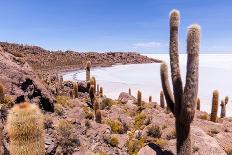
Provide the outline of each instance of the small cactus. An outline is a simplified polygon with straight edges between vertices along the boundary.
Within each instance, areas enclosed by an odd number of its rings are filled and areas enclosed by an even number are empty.
[[[210,120],[214,122],[218,121],[217,120],[218,105],[219,99],[219,92],[216,90],[215,89],[213,93],[212,104],[211,115]]]
[[[10,139],[9,150],[11,155],[43,155],[45,154],[44,127],[44,117],[40,110],[36,105],[28,103],[24,103],[18,104],[13,107],[10,111],[7,120],[6,128]]]
[[[93,85],[94,87],[94,92],[96,92],[96,80],[94,76],[93,76],[90,81],[90,85]]]
[[[97,95],[99,95],[100,87],[99,89],[99,84],[97,84]]]
[[[227,117],[226,116],[226,106],[224,100],[222,100],[220,105],[221,107],[221,118]]]
[[[87,81],[86,86],[87,84],[87,89],[89,92],[91,84],[90,81]]]
[[[4,92],[4,88],[2,84],[0,82],[0,103],[2,103],[4,99],[5,95]]]
[[[74,94],[73,96],[74,90],[72,88],[69,93],[70,94],[70,98],[72,98],[73,100]]]
[[[95,100],[94,104],[94,108],[95,114],[96,112],[99,108],[99,104],[97,100]]]
[[[201,111],[200,110],[200,99],[198,97],[197,102],[197,110]]]
[[[128,92],[130,96],[131,94],[131,89],[129,87],[129,91]]]
[[[95,120],[97,123],[101,123],[102,121],[101,111],[99,109],[96,111]]]
[[[163,91],[161,91],[160,94],[160,106],[163,108],[165,108],[165,103]]]
[[[74,97],[77,98],[78,98],[78,82],[77,84],[75,83],[73,87],[74,91]]]
[[[104,88],[100,87],[100,97],[103,97],[103,89]]]
[[[140,106],[142,105],[142,94],[139,90],[137,93],[137,105]]]
[[[89,60],[86,65],[86,82],[89,81],[90,81],[90,74],[91,62]]]
[[[229,97],[227,95],[225,98],[225,105],[227,105],[229,100]]]
[[[95,86],[91,85],[89,91],[89,96],[92,104],[94,104],[95,96],[94,91],[94,87]]]
[[[149,96],[149,103],[153,102],[152,101],[152,96]]]

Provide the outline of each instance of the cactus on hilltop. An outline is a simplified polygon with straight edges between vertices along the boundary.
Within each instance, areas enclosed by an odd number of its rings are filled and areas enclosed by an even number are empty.
[[[100,97],[103,97],[103,87],[100,87]]]
[[[161,91],[160,94],[160,106],[163,108],[165,108],[165,103],[163,91]]]
[[[74,91],[74,97],[77,98],[78,98],[78,83],[75,83],[73,87]]]
[[[200,110],[200,98],[198,98],[197,101],[197,110],[201,111]]]
[[[97,84],[97,93],[95,94],[99,95],[100,87],[99,89],[99,84]]]
[[[227,117],[226,116],[226,106],[224,100],[221,100],[221,105],[220,103],[221,109],[221,116],[220,114],[221,118]]]
[[[229,97],[227,95],[225,98],[225,105],[227,105],[229,100]]]
[[[131,95],[131,91],[130,87],[128,91],[129,95]]]
[[[90,81],[90,74],[91,62],[89,60],[86,64],[86,82],[89,81]]]
[[[152,96],[149,96],[149,103],[153,102],[152,101]]]
[[[170,86],[168,78],[168,69],[166,64],[162,63],[160,68],[162,85],[163,91],[168,107],[175,117],[175,121],[177,142],[176,146],[177,150],[177,155],[191,155],[192,153],[191,133],[191,129],[190,125],[194,118],[195,113],[196,103],[198,92],[198,79],[199,73],[198,69],[199,65],[199,56],[200,34],[200,26],[196,25],[197,24],[192,25],[188,28],[187,39],[187,67],[186,80],[185,85],[183,90],[182,82],[179,65],[178,37],[179,24],[180,20],[180,15],[178,10],[172,10],[170,14],[170,43],[169,50],[170,58],[171,74],[173,89],[173,94]]]
[[[101,111],[98,109],[96,112],[95,116],[95,120],[97,123],[101,123],[102,121]]]
[[[94,104],[95,96],[94,90],[94,86],[92,85],[91,84],[89,91],[89,96],[92,104]]]
[[[93,76],[90,81],[90,85],[93,85],[94,87],[94,93],[96,93],[96,80],[94,76]]]
[[[141,91],[138,91],[137,94],[137,105],[140,106],[142,105],[142,95]]]
[[[45,154],[45,150],[44,123],[44,117],[40,110],[36,105],[28,103],[23,103],[15,105],[12,109],[11,109],[7,118],[7,122],[6,127],[9,137],[10,140],[9,149],[11,155],[43,155]]]
[[[213,93],[212,104],[211,115],[210,119],[212,122],[216,122],[217,120],[218,107],[219,101],[219,92],[216,90],[214,90]]]

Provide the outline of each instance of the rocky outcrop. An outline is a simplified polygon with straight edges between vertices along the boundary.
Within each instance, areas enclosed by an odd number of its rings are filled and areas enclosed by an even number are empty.
[[[148,63],[161,62],[160,60],[147,57],[134,52],[86,52],[68,51],[62,52],[64,51],[49,51],[37,46],[33,46],[14,44],[12,43],[0,42],[0,46],[6,51],[18,57],[24,57],[29,64],[35,69],[49,71],[54,70],[54,71],[58,70],[61,71],[78,69],[84,69],[85,65],[87,61],[91,61],[92,67],[102,67],[111,66],[117,64],[131,64]]]
[[[36,74],[27,62],[25,62],[23,58],[16,57],[11,54],[7,52],[4,52],[1,47],[0,52],[0,80],[3,84],[5,88],[6,93],[12,96],[16,103],[19,102],[26,100],[39,104],[41,108],[47,111],[53,111],[54,109],[53,105],[54,99],[54,98],[51,94],[45,87]]]
[[[127,94],[129,93],[121,92],[118,98],[118,102],[119,101],[124,104],[126,103],[130,100],[133,100],[131,101],[136,102],[136,98],[134,96]]]

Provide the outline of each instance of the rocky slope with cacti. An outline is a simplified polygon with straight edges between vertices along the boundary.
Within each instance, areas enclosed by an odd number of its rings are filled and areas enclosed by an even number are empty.
[[[10,43],[4,42],[0,42],[0,45],[4,51],[8,52],[12,54],[17,57],[21,58],[28,62],[35,70],[54,72],[63,71],[82,69],[84,68],[87,61],[91,61],[93,67],[106,67],[111,66],[117,64],[132,64],[147,63],[162,62],[157,59],[153,59],[139,54],[135,52],[98,52],[100,53],[94,52],[80,52],[68,50],[69,51],[49,51],[37,46],[32,46],[20,44]]]
[[[170,59],[173,94],[168,79],[168,66],[163,63],[160,71],[163,91],[162,89],[157,101],[149,97],[149,101],[144,101],[143,92],[128,88],[129,91],[120,93],[118,99],[112,100],[105,95],[104,88],[98,84],[97,79],[91,75],[91,68],[96,65],[95,61],[84,59],[80,62],[82,67],[86,69],[86,80],[77,82],[69,81],[63,81],[62,75],[54,74],[37,74],[30,65],[39,70],[46,66],[49,68],[54,67],[47,62],[51,57],[45,61],[38,60],[38,66],[33,63],[35,58],[44,57],[40,55],[48,56],[48,53],[37,47],[32,47],[16,45],[6,47],[2,46],[0,50],[0,71],[1,71],[0,82],[0,154],[7,155],[9,154],[14,155],[72,155],[113,155],[117,154],[122,155],[151,155],[155,154],[168,155],[176,154],[179,155],[221,155],[232,154],[232,117],[226,117],[226,108],[229,98],[225,97],[221,103],[221,118],[218,117],[219,93],[216,89],[213,93],[211,114],[201,111],[201,100],[197,98],[198,84],[198,61],[200,28],[196,24],[189,27],[187,38],[187,50],[188,56],[186,80],[185,85],[183,90],[180,70],[179,72],[178,45],[179,11],[173,10],[170,15]],[[34,57],[30,56],[33,60],[28,60],[30,54],[37,55],[39,50],[43,52]],[[64,56],[60,57],[55,54],[50,54],[56,58],[64,58]],[[56,62],[55,66],[60,67]],[[117,62],[117,60],[111,62]]]

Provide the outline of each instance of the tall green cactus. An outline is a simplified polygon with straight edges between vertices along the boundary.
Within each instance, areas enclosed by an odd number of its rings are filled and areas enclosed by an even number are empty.
[[[201,111],[200,110],[200,99],[198,97],[197,102],[197,110]]]
[[[226,116],[226,106],[224,100],[221,100],[221,105],[220,103],[221,109],[221,116],[220,114],[221,118],[227,117]]]
[[[130,87],[128,91],[129,95],[131,95],[131,91]]]
[[[192,25],[188,28],[187,41],[187,66],[186,83],[183,91],[183,89],[180,71],[179,64],[178,39],[178,33],[180,17],[179,12],[180,11],[174,10],[170,12],[170,45],[169,50],[170,54],[170,58],[171,74],[173,86],[173,95],[170,87],[168,77],[168,71],[166,63],[161,64],[161,76],[162,86],[165,97],[168,107],[175,116],[175,120],[177,141],[177,155],[191,155],[192,153],[191,134],[191,130],[190,125],[194,118],[195,112],[196,103],[198,91],[198,77],[199,55],[200,33],[200,26],[196,25]]]
[[[161,91],[160,94],[160,106],[163,108],[165,108],[165,104],[163,91]]]
[[[219,101],[219,92],[216,90],[214,90],[213,93],[212,104],[211,115],[210,119],[211,121],[216,122],[217,120],[218,107]]]
[[[137,105],[140,106],[142,105],[142,95],[141,91],[138,91],[137,94]]]
[[[89,81],[90,81],[90,74],[91,62],[89,60],[86,65],[86,82]]]
[[[45,153],[44,128],[44,117],[40,110],[36,105],[28,103],[20,103],[22,104],[15,105],[10,111],[7,120],[6,128],[9,136],[10,141],[9,150],[11,155],[44,155]]]

